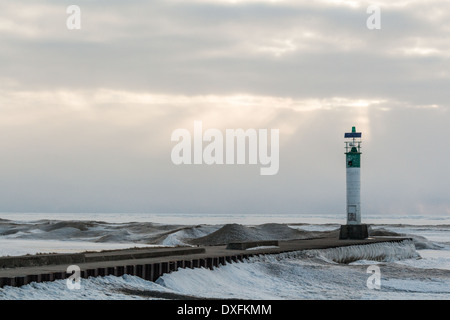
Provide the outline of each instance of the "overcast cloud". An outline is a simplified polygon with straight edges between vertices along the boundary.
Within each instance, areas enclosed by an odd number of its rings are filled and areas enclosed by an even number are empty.
[[[228,0],[76,1],[4,1],[0,2],[0,146],[1,150],[0,185],[0,212],[197,212],[220,213],[327,213],[345,216],[345,166],[343,134],[354,125],[363,133],[362,178],[362,214],[416,215],[450,215],[450,149],[449,145],[450,129],[450,3],[444,0],[422,1],[377,1]],[[193,131],[194,120],[202,120],[204,128],[280,129],[280,169],[276,176],[259,176],[259,165],[174,165],[171,160],[171,132],[179,127]],[[366,7],[375,3],[381,7],[381,30],[368,30]],[[81,7],[81,30],[68,30],[66,9],[71,3]]]

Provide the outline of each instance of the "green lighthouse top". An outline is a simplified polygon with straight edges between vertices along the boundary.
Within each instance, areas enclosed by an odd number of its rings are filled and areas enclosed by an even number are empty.
[[[361,142],[362,133],[360,132],[356,132],[356,127],[352,125],[352,131],[350,132],[346,132],[344,136],[345,139],[350,139],[345,141],[345,145],[346,153],[356,153],[360,154],[361,152]]]

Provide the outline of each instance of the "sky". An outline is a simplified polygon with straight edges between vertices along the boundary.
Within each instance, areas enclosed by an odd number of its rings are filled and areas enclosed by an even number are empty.
[[[22,1],[2,0],[0,6],[0,212],[102,212],[209,213],[328,214],[345,215],[345,173],[344,134],[354,126],[362,133],[361,189],[362,219],[366,215],[450,215],[450,112],[450,2],[443,0],[416,1],[286,0],[248,0],[56,1]],[[171,161],[172,131],[182,128],[194,132],[194,121],[201,121],[204,129],[256,129],[279,129],[279,171],[273,175],[260,175],[260,165],[248,164],[176,165]],[[70,16],[65,10],[72,4],[79,5],[81,29],[69,30],[66,23]],[[380,29],[369,29],[366,23],[371,14],[366,11],[371,4],[380,7]]]

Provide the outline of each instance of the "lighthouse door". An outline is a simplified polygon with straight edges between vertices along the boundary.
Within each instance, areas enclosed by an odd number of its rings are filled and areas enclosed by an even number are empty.
[[[352,221],[356,222],[357,221],[356,212],[356,205],[348,205],[348,220],[349,222]]]

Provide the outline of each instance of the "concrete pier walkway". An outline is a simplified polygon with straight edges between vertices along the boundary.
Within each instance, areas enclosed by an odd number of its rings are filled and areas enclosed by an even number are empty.
[[[0,287],[9,286],[21,286],[33,282],[42,282],[68,278],[71,274],[65,272],[70,265],[77,265],[80,269],[81,278],[111,275],[120,276],[127,274],[138,276],[150,281],[154,281],[164,273],[175,271],[179,268],[196,268],[200,267],[211,268],[230,263],[241,261],[246,258],[253,256],[314,249],[323,249],[355,245],[361,245],[384,242],[399,242],[409,239],[394,237],[375,237],[362,240],[341,240],[333,238],[323,238],[280,241],[266,241],[215,246],[181,247],[155,247],[68,254],[44,254],[15,257],[0,257]]]

